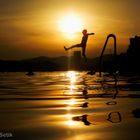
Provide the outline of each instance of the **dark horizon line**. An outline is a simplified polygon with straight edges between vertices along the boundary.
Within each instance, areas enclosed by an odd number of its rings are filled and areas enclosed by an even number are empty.
[[[0,58],[0,61],[24,61],[34,59],[45,58],[43,59],[49,58],[47,59],[60,58],[64,57],[68,58],[73,57],[73,55],[69,56],[64,55],[56,56],[46,56],[40,55],[42,56],[37,56],[24,58],[20,59],[9,59],[11,58],[7,59]],[[89,59],[99,58],[100,56],[99,54],[98,56],[90,57],[86,57]],[[105,55],[113,55],[111,53],[109,54],[109,53]],[[125,52],[120,52],[122,53],[118,54],[119,55]],[[81,55],[81,60],[83,58]]]

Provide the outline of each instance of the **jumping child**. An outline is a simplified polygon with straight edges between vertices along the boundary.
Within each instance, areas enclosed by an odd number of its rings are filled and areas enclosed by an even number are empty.
[[[64,46],[65,51],[69,51],[67,50],[77,47],[82,47],[82,55],[85,59],[87,62],[87,58],[85,53],[86,49],[86,45],[88,38],[89,35],[94,35],[94,33],[87,33],[87,31],[85,28],[82,32],[83,35],[81,43],[79,44],[74,45],[68,48],[67,48]]]

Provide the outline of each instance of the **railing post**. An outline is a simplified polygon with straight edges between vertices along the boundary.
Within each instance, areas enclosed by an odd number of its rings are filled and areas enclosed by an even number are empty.
[[[104,45],[103,49],[101,53],[99,64],[99,75],[101,78],[102,65],[102,61],[104,52],[109,39],[110,38],[112,37],[114,40],[114,54],[115,60],[117,55],[116,41],[116,36],[113,34],[109,34],[107,37],[107,38]]]

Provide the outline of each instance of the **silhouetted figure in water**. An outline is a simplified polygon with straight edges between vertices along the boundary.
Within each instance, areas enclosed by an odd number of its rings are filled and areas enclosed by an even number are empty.
[[[87,31],[85,28],[82,32],[83,35],[81,43],[79,44],[74,45],[68,48],[67,49],[64,45],[64,48],[66,51],[73,48],[78,47],[82,47],[82,55],[87,62],[87,58],[85,53],[86,49],[86,45],[88,38],[89,35],[94,35],[94,33],[87,33]]]
[[[84,87],[83,91],[82,92],[83,95],[85,99],[88,99],[88,92],[87,87]]]
[[[77,116],[72,118],[73,121],[81,121],[85,124],[83,125],[88,125],[92,124],[88,121],[87,116],[89,115],[84,115],[80,116]]]
[[[84,108],[88,107],[88,103],[87,102],[83,103],[84,104],[80,107]]]

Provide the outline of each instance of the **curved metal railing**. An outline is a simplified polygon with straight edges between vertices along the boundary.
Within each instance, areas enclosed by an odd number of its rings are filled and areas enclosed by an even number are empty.
[[[102,61],[104,52],[109,39],[109,38],[113,38],[114,40],[114,59],[116,60],[117,51],[116,44],[116,36],[113,34],[109,34],[106,39],[103,49],[101,53],[99,64],[99,75],[101,78],[102,65]]]

